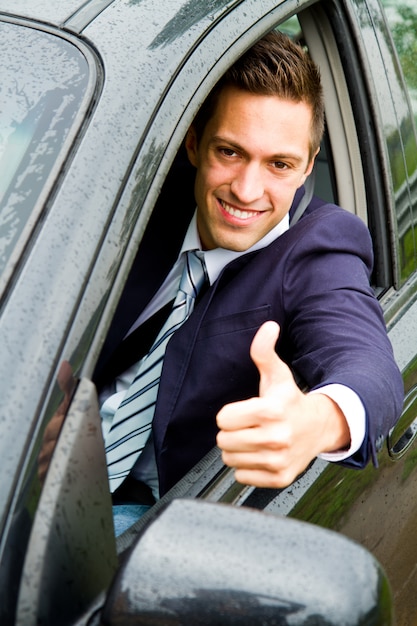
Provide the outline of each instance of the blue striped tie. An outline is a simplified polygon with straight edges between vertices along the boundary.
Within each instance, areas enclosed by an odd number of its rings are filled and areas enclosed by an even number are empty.
[[[172,310],[149,352],[139,363],[137,374],[126,393],[125,397],[114,415],[111,428],[105,441],[110,488],[112,492],[121,484],[137,460],[146,443],[150,433],[164,356],[167,344],[171,336],[186,320],[192,312],[196,296],[207,278],[203,255],[198,251],[189,251],[186,256],[185,264],[178,291]]]

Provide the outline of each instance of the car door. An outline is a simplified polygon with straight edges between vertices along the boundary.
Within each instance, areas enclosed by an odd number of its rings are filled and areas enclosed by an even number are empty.
[[[409,67],[405,79],[400,66],[406,60],[395,49],[381,4],[373,2],[333,2],[317,3],[298,13],[299,27],[312,55],[320,64],[326,92],[326,107],[328,130],[328,151],[335,198],[342,206],[359,214],[367,223],[373,238],[375,255],[374,287],[383,308],[389,334],[397,361],[403,373],[405,392],[404,413],[387,440],[379,442],[378,469],[371,465],[358,473],[317,459],[304,475],[287,488],[277,493],[267,490],[239,487],[234,483],[232,472],[221,470],[219,458],[214,455],[203,466],[207,483],[200,492],[203,497],[254,507],[308,521],[337,530],[367,546],[385,567],[394,591],[398,624],[414,624],[417,614],[413,595],[417,556],[412,538],[417,512],[416,484],[413,479],[416,454],[416,295],[415,214],[417,200],[415,190],[416,164],[415,99],[415,71]],[[405,11],[398,7],[390,26],[399,36],[415,17],[415,9],[408,4]],[[188,486],[189,494],[198,495],[198,478],[196,483]],[[409,21],[401,24],[401,13]]]
[[[416,488],[413,479],[415,449],[416,389],[415,385],[416,351],[415,331],[416,323],[416,259],[414,246],[416,146],[415,117],[408,89],[381,5],[376,2],[317,2],[281,24],[282,28],[305,41],[313,57],[319,62],[325,87],[328,135],[319,166],[316,184],[320,194],[335,200],[348,210],[357,213],[368,225],[374,242],[375,262],[373,285],[381,303],[397,361],[403,373],[406,396],[403,415],[387,440],[379,442],[378,469],[370,465],[359,473],[317,459],[304,475],[288,488],[278,492],[239,486],[233,481],[233,472],[222,467],[218,451],[214,451],[169,494],[168,499],[182,494],[257,508],[298,518],[337,530],[367,546],[385,566],[394,591],[398,624],[414,624],[416,613],[413,597],[416,555],[411,538],[417,512]],[[128,532],[121,542],[132,540]],[[139,528],[156,512],[138,524]]]

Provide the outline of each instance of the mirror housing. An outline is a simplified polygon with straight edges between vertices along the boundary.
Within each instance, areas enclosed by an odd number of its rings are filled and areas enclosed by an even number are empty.
[[[102,615],[102,623],[107,626],[138,625],[244,625],[339,626],[391,625],[393,617],[390,587],[384,572],[374,557],[361,546],[339,534],[307,523],[258,511],[198,500],[173,500],[141,532],[136,543],[126,556],[111,588]]]

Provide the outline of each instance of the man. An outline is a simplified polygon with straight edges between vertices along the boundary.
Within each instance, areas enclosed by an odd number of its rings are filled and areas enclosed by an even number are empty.
[[[224,76],[200,110],[184,141],[188,157],[195,170],[195,200],[198,207],[191,221],[185,208],[186,190],[180,188],[174,201],[162,202],[148,228],[116,315],[97,373],[97,383],[102,392],[105,437],[118,429],[117,410],[156,334],[146,326],[174,299],[188,249],[201,249],[209,284],[198,298],[190,316],[167,342],[152,423],[152,433],[143,449],[132,455],[128,472],[114,492],[114,502],[149,503],[148,485],[157,499],[218,442],[225,463],[235,468],[237,481],[262,487],[282,487],[291,483],[317,455],[358,469],[376,457],[376,447],[399,417],[402,404],[402,380],[392,355],[381,311],[369,284],[372,267],[372,246],[367,229],[359,219],[339,208],[314,198],[295,225],[289,223],[304,195],[304,184],[313,167],[323,133],[324,117],[319,71],[303,51],[284,36],[273,32],[248,51]],[[143,335],[125,363],[112,368],[117,344],[129,346],[129,338],[144,327]],[[302,384],[310,388],[307,394],[299,389]]]

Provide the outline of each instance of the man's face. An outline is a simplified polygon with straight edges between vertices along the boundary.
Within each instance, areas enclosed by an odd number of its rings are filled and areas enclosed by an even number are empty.
[[[312,169],[314,159],[309,159],[312,114],[311,107],[303,102],[297,103],[274,96],[256,95],[227,86],[220,94],[214,115],[209,119],[199,143],[192,126],[185,141],[190,162],[197,168],[195,190],[198,229],[204,249],[224,248],[236,251],[247,250],[278,224],[289,211],[297,188],[301,186]]]

